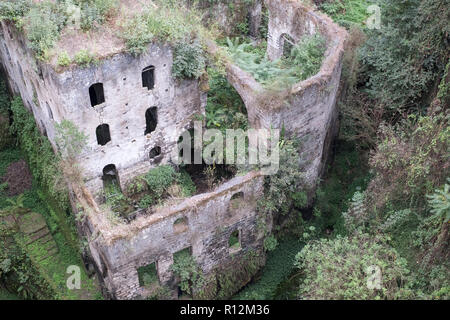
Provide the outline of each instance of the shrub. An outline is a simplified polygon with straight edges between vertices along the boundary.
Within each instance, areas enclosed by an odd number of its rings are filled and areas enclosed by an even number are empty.
[[[180,41],[185,41],[197,39],[201,42],[207,37],[212,36],[212,32],[204,28],[199,14],[192,9],[188,9],[181,6],[168,3],[159,3],[157,8],[151,6],[125,23],[122,34],[127,46],[129,52],[136,54],[142,53],[145,49],[148,43],[153,41],[166,42],[174,44]]]
[[[162,165],[158,167],[153,169],[152,169],[145,175],[143,177],[147,185],[150,192],[146,200],[146,202],[152,205],[156,204],[159,200],[163,198],[167,190],[175,181],[177,177],[177,174],[172,166],[168,165]]]
[[[171,269],[175,276],[179,277],[181,290],[187,294],[191,295],[197,290],[201,288],[204,284],[204,279],[202,271],[195,260],[193,256],[187,251],[183,250],[183,251],[174,256],[174,262],[171,267]]]
[[[89,66],[91,64],[96,62],[95,56],[90,53],[86,50],[81,50],[75,55],[74,60],[77,64],[83,67]]]
[[[71,59],[68,54],[68,53],[64,51],[58,56],[58,60],[57,62],[59,66],[64,67],[69,66],[71,63]]]
[[[0,2],[0,20],[8,20],[16,22],[28,12],[32,4],[32,0],[19,0],[13,1],[9,0]]]
[[[299,289],[299,296],[304,299],[360,299],[364,300],[375,299],[403,299],[412,297],[412,293],[409,287],[407,275],[409,271],[406,267],[406,261],[398,255],[395,249],[389,246],[387,239],[380,236],[372,236],[358,232],[348,237],[338,236],[334,239],[322,239],[308,243],[296,257],[295,266],[300,269],[304,277]],[[370,288],[369,283],[373,275],[372,271],[378,268],[381,272],[380,288]]]
[[[297,145],[291,141],[284,141],[284,145],[280,149],[279,170],[274,174],[266,178],[265,185],[265,197],[258,202],[258,207],[265,213],[280,213],[284,215],[288,213],[293,204],[293,200],[292,195],[296,193],[303,185],[303,173],[298,170],[298,156]]]
[[[450,128],[448,124],[447,116],[444,112],[436,114],[430,108],[428,116],[418,116],[412,115],[395,126],[382,125],[379,136],[380,141],[370,160],[370,164],[374,171],[375,175],[368,188],[368,199],[375,208],[381,208],[388,204],[395,204],[400,209],[412,206],[423,209],[427,203],[425,195],[433,192],[435,188],[442,185],[449,174],[448,168],[450,167],[448,156],[448,152],[450,145]]]
[[[69,208],[68,190],[59,166],[59,157],[53,153],[53,149],[48,139],[42,136],[36,126],[34,118],[25,108],[20,98],[15,98],[11,104],[11,109],[13,116],[13,123],[11,129],[13,133],[17,135],[18,141],[27,158],[27,162],[35,179],[49,194],[62,209]]]
[[[264,249],[267,251],[271,251],[275,250],[278,244],[278,242],[276,238],[272,235],[270,235],[264,239]]]
[[[191,177],[186,171],[182,170],[181,169],[180,173],[177,178],[177,183],[180,185],[181,189],[181,195],[184,197],[189,197],[195,194],[196,192],[196,187]]]
[[[26,17],[27,23],[26,25],[27,37],[30,42],[30,46],[36,53],[40,59],[46,60],[48,56],[48,52],[55,44],[59,37],[59,27],[54,18],[55,16],[52,11],[52,7],[48,6],[40,6],[31,8]]]
[[[448,31],[448,22],[450,15],[450,8],[445,0],[411,0],[399,1],[382,0],[378,1],[382,8],[382,28],[378,30],[371,30],[367,41],[360,51],[361,56],[362,72],[361,82],[365,82],[365,90],[369,93],[370,97],[379,100],[393,115],[411,109],[417,111],[423,108],[425,100],[423,99],[435,84],[436,79],[444,68],[447,62],[448,48],[448,40],[446,35]]]
[[[204,52],[201,45],[198,41],[191,42],[193,43],[180,42],[175,46],[174,51],[174,55],[172,71],[173,76],[176,78],[183,79],[181,78],[194,79],[198,78],[205,72],[206,62]]]
[[[322,64],[326,47],[325,44],[325,39],[321,35],[317,33],[317,34],[310,36],[303,37],[301,41],[292,48],[291,55],[289,59],[294,66],[294,74],[300,79],[306,79],[318,73]]]
[[[118,5],[118,0],[80,0],[81,14],[81,28],[86,31],[91,29],[94,25],[99,24],[103,24],[107,18],[114,10]]]

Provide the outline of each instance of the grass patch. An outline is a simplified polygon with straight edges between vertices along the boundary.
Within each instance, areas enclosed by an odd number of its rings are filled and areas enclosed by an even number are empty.
[[[46,195],[44,191],[33,180],[33,185],[31,189],[24,192],[24,197],[23,201],[24,207],[42,215],[45,219],[50,232],[58,247],[58,253],[40,262],[35,261],[48,255],[43,247],[35,246],[29,246],[26,250],[29,256],[33,257],[35,266],[46,280],[51,284],[55,291],[58,299],[92,299],[101,295],[93,280],[88,277],[85,271],[83,262],[79,250],[80,247],[73,219],[58,209]],[[11,148],[0,152],[0,175],[4,174],[4,170],[13,162],[17,161],[23,158],[22,152],[18,149]],[[80,267],[81,273],[81,290],[69,290],[66,285],[66,281],[69,275],[66,272],[68,266],[75,265]],[[16,200],[18,196],[14,197],[7,197],[4,193],[0,192],[0,209],[10,206],[6,199],[11,199]],[[18,235],[18,240],[23,241],[22,237]]]
[[[326,1],[318,8],[328,15],[336,22],[340,25],[346,28],[349,28],[353,26],[365,27],[365,22],[369,16],[367,9],[375,1],[359,0],[335,0],[331,1]]]
[[[267,300],[274,299],[277,292],[277,288],[285,281],[294,269],[294,261],[295,255],[303,248],[304,243],[293,237],[292,237],[281,240],[276,248],[276,249],[268,253],[266,263],[262,270],[260,278],[248,285],[233,298],[237,300],[245,300],[249,299],[254,300]]]

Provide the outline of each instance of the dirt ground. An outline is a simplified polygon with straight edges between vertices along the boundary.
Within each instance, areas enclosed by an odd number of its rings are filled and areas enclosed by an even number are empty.
[[[10,164],[8,167],[4,176],[0,178],[0,183],[8,183],[8,187],[6,190],[7,196],[14,196],[18,195],[31,188],[32,184],[32,176],[27,164],[23,159],[18,161]]]

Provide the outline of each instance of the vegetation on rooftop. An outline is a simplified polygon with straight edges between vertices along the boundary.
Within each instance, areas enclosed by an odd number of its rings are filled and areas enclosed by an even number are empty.
[[[246,42],[240,43],[239,38],[232,41],[227,39],[228,51],[233,61],[241,68],[245,71],[249,72],[258,82],[267,87],[276,88],[284,88],[300,81],[308,78],[318,73],[322,64],[326,47],[324,38],[319,33],[311,36],[306,36],[298,43],[294,45],[287,56],[274,61],[269,60],[266,55],[265,51],[253,46],[253,44]]]
[[[67,27],[71,26],[76,27],[81,27],[83,31],[87,31],[96,26],[105,22],[107,18],[113,15],[119,4],[119,0],[79,0],[53,1],[46,0],[37,2],[30,0],[7,0],[0,3],[0,20],[8,20],[13,22],[20,30],[24,31],[31,48],[39,59],[46,60],[50,59],[51,50],[59,39],[62,31]]]

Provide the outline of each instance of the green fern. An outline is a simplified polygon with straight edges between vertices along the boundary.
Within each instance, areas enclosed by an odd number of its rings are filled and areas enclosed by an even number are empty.
[[[436,189],[434,194],[427,196],[429,205],[432,208],[431,211],[434,215],[444,218],[446,222],[450,221],[450,178],[446,180],[448,181],[442,189]]]

